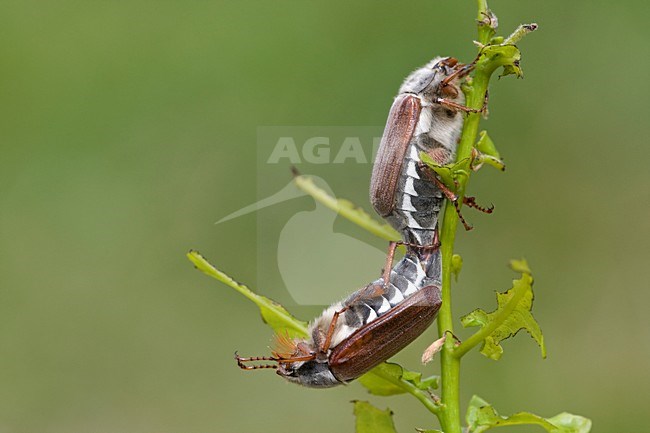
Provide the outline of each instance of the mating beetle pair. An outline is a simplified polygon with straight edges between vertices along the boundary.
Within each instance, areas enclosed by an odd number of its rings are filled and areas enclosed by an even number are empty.
[[[477,112],[464,106],[464,95],[460,90],[460,82],[473,68],[473,64],[462,65],[453,57],[438,57],[410,74],[403,83],[391,108],[373,169],[370,188],[370,199],[374,209],[400,233],[407,252],[403,259],[391,268],[396,243],[392,242],[382,277],[328,308],[309,327],[310,339],[296,340],[281,336],[276,337],[277,346],[271,357],[235,358],[242,369],[274,368],[279,375],[292,382],[311,387],[332,387],[355,379],[403,349],[428,328],[435,318],[440,307],[441,265],[438,236],[438,217],[445,197],[452,198],[450,192],[420,160],[420,153],[424,152],[441,166],[453,162],[463,123],[463,112]],[[251,361],[272,361],[274,364],[248,365]]]

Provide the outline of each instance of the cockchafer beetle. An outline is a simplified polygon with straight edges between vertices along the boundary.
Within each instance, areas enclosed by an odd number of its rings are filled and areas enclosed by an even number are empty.
[[[392,270],[389,284],[384,283],[383,277],[355,292],[346,299],[331,306],[309,325],[309,339],[293,339],[280,335],[276,335],[276,346],[271,357],[257,357],[245,358],[235,355],[239,367],[248,370],[266,368],[276,369],[277,374],[292,382],[314,388],[327,388],[348,382],[360,376],[397,353],[418,337],[434,320],[441,305],[440,288],[440,251],[418,250],[409,250],[404,257]],[[249,365],[252,361],[273,361],[273,364]]]

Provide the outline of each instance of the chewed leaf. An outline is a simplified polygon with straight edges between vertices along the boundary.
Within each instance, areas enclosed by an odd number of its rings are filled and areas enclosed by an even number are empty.
[[[504,76],[513,74],[519,77],[523,76],[523,72],[520,67],[519,64],[521,57],[521,53],[515,45],[511,45],[504,41],[503,45],[487,45],[482,49],[481,56],[477,64],[477,68],[485,69],[486,71],[490,73],[499,67],[503,67],[503,72],[500,76]]]
[[[354,401],[354,414],[356,418],[356,433],[394,433],[396,432],[392,417],[392,412],[390,409],[380,410],[369,403],[364,401]]]
[[[538,425],[545,429],[548,433],[588,433],[591,427],[591,421],[582,417],[565,413],[560,414],[552,418],[545,419],[537,415],[525,412],[516,413],[510,416],[500,416],[494,408],[478,396],[473,396],[471,400],[467,411],[466,418],[469,433],[480,433],[492,428],[497,427],[516,425]]]
[[[477,142],[476,147],[482,154],[492,156],[496,158],[500,158],[500,155],[494,143],[487,133],[488,132],[484,130],[479,133],[479,138]]]
[[[505,339],[513,336],[523,329],[527,331],[536,341],[540,347],[542,356],[546,358],[546,350],[541,330],[531,312],[534,295],[532,289],[533,279],[526,261],[511,261],[511,267],[522,274],[520,279],[514,280],[512,288],[503,293],[497,293],[497,309],[490,314],[479,308],[460,319],[464,327],[478,326],[490,330],[489,334],[484,338],[481,353],[487,357],[496,360],[500,358],[503,352],[500,342]]]
[[[263,319],[277,334],[286,335],[293,337],[303,337],[307,335],[307,323],[301,321],[292,316],[284,307],[269,298],[256,294],[246,286],[236,281],[226,274],[218,270],[212,265],[197,251],[190,251],[187,256],[197,269],[231,287],[255,303],[260,310]]]
[[[366,388],[370,394],[384,396],[402,394],[407,391],[398,385],[403,373],[402,367],[396,364],[386,362],[379,365],[359,378],[358,382]]]
[[[501,75],[499,75],[499,78],[510,75],[514,75],[518,78],[524,77],[523,76],[523,70],[520,68],[519,63],[517,63],[510,65],[506,65],[503,67],[503,71]]]
[[[368,213],[348,200],[344,199],[338,199],[330,195],[324,190],[318,187],[309,176],[299,175],[294,178],[295,185],[304,192],[312,197],[316,200],[335,212],[373,234],[386,240],[395,240],[400,239],[399,233],[393,229],[390,225],[381,223],[372,218]]]
[[[592,423],[590,419],[584,417],[563,412],[547,420],[557,427],[559,432],[566,433],[589,433],[591,429]]]
[[[437,389],[439,386],[440,377],[435,375],[424,378],[422,378],[422,374],[418,372],[406,371],[403,376],[403,380],[409,382],[421,390],[428,390]]]
[[[494,143],[489,136],[486,131],[481,131],[479,134],[479,139],[476,144],[471,167],[473,171],[477,171],[484,164],[489,165],[501,171],[505,171],[505,163],[501,160],[500,155],[495,146]]]
[[[419,389],[423,390],[436,389],[439,384],[439,376],[433,376],[423,379],[421,373],[405,370],[399,365],[394,363],[384,362],[359,378],[358,381],[373,395],[385,396],[402,394],[407,392],[404,382],[413,385]]]
[[[506,417],[500,416],[494,408],[478,396],[473,396],[471,400],[467,411],[466,418],[469,433],[480,433],[494,427],[523,424],[536,424],[541,426],[550,432],[556,430],[555,426],[541,417],[528,413],[519,413]]]

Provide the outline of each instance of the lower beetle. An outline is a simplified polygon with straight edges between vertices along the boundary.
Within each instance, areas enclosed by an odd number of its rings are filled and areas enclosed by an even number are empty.
[[[440,282],[441,263],[439,250],[408,250],[402,260],[391,270],[388,284],[381,278],[352,294],[345,300],[332,305],[309,325],[309,339],[293,339],[283,336],[276,336],[277,345],[271,357],[257,357],[245,358],[235,355],[239,367],[248,370],[266,368],[276,369],[277,374],[292,382],[308,387],[325,388],[346,383],[362,375],[400,351],[414,340],[429,327],[435,318],[441,305]],[[273,361],[275,364],[247,365],[251,361]]]

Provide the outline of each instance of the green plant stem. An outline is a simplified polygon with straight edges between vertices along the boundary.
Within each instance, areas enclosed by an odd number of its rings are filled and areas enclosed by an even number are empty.
[[[479,23],[487,18],[488,16],[489,9],[487,4],[487,0],[477,0],[477,10],[478,8],[477,20]],[[478,29],[478,38],[479,42],[483,44],[487,44],[491,37],[492,31],[489,27],[479,24]]]
[[[441,352],[441,389],[442,409],[438,415],[442,430],[446,433],[461,433],[460,400],[460,357],[454,356],[454,339],[448,337]],[[448,332],[453,334],[452,300],[451,293],[452,270],[451,266],[458,220],[454,207],[447,205],[444,212],[441,234],[442,272],[442,304],[438,318],[439,338]],[[482,107],[490,76],[492,71],[481,67],[481,60],[479,60],[471,86],[466,90],[466,105],[472,108],[478,109]],[[457,161],[470,157],[477,137],[480,120],[480,113],[468,114],[465,120],[461,137],[457,150]],[[478,0],[478,20],[483,20],[488,11],[487,0]],[[459,179],[458,195],[460,205],[462,201],[469,177]],[[479,25],[479,40],[483,43],[487,43],[488,34],[484,32],[484,26]]]
[[[442,402],[444,407],[439,416],[442,429],[445,433],[461,433],[460,416],[460,359],[454,355],[454,338],[448,338],[441,352],[441,376]],[[451,293],[451,265],[456,231],[458,224],[458,219],[454,206],[445,206],[443,224],[441,232],[441,246],[443,268],[442,273],[442,295],[443,303],[439,312],[438,321],[439,336],[441,337],[447,332],[453,333],[453,323]],[[457,151],[457,161],[470,157],[477,136],[480,119],[480,114],[470,114],[465,121],[461,138]],[[477,71],[473,84],[467,95],[467,105],[472,108],[481,108],[489,79],[489,74],[486,75]],[[466,188],[468,177],[460,179],[458,188],[459,204]]]

